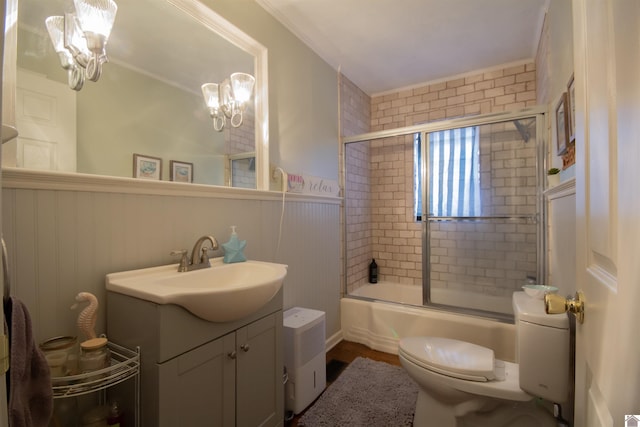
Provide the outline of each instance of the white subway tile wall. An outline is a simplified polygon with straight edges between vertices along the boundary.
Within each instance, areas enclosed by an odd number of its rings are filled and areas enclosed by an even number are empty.
[[[372,257],[371,222],[370,179],[369,148],[366,144],[350,144],[341,155],[350,171],[348,180],[343,177],[345,192],[350,195],[344,199],[347,207],[347,218],[342,218],[342,225],[346,232],[342,235],[346,242],[346,254],[342,254],[347,258],[347,276],[346,281],[349,285],[349,293],[353,288],[353,284],[359,284],[366,283],[368,274],[368,265]],[[345,76],[340,76],[340,117],[341,135],[350,136],[369,132],[371,120],[371,98],[361,90]],[[341,289],[346,289],[343,282]],[[342,274],[343,280],[346,274]],[[346,219],[346,228],[344,223]]]
[[[422,284],[422,233],[420,224],[415,221],[413,209],[413,138],[409,135],[348,144],[344,155],[347,171],[345,178],[347,292],[351,291],[366,282],[368,264],[373,256],[379,265],[379,279],[417,285]],[[492,221],[477,223],[433,223],[431,229],[431,284],[435,287],[448,287],[498,295],[506,295],[518,288],[526,276],[536,273],[536,224],[526,221]],[[371,98],[371,125],[369,129],[354,131],[357,114],[351,111],[362,106],[354,102],[345,107],[345,99],[341,104],[343,109],[351,107],[348,122],[350,135],[371,131],[379,131],[456,117],[512,110],[536,105],[536,65],[530,63],[378,96]],[[534,215],[536,208],[536,152],[532,142],[526,145],[512,123],[485,125],[480,132],[482,210],[483,215]],[[343,94],[354,92],[342,82]],[[343,135],[349,135],[343,127]]]

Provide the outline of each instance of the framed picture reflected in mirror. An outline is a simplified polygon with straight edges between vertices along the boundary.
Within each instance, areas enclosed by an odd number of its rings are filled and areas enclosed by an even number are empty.
[[[162,174],[162,159],[157,157],[150,156],[139,154],[133,154],[133,177],[137,178],[155,180],[161,180]]]
[[[193,181],[193,163],[185,162],[174,160],[170,160],[170,181],[192,183]]]

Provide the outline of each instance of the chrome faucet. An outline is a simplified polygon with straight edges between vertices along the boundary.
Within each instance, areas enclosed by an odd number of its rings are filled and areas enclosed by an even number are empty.
[[[202,268],[210,267],[210,263],[208,255],[208,250],[217,250],[219,246],[217,240],[212,236],[201,236],[196,242],[192,250],[190,271],[191,270]],[[211,243],[211,248],[202,247],[203,245],[208,239]],[[196,263],[196,257],[200,252],[199,262]]]
[[[208,252],[210,250],[217,250],[219,247],[218,243],[213,236],[202,236],[195,242],[190,259],[187,254],[187,250],[182,250],[172,251],[170,255],[181,255],[181,260],[178,269],[179,272],[183,272],[206,268],[211,266],[209,259]],[[202,246],[207,240],[211,243],[211,247]]]

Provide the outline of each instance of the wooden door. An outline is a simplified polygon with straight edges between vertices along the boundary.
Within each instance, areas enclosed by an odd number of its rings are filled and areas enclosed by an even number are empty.
[[[576,327],[576,426],[624,426],[625,414],[640,414],[640,335],[638,331],[638,306],[640,300],[640,166],[640,4],[637,0],[573,0],[574,54],[576,93],[576,196],[577,289],[583,289],[586,301],[584,322]]]

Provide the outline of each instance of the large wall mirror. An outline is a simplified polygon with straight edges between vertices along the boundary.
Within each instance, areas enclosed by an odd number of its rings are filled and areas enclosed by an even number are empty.
[[[197,184],[228,185],[265,189],[263,176],[268,169],[267,64],[266,49],[197,0],[117,0],[118,10],[106,49],[109,62],[104,64],[101,78],[96,82],[86,81],[80,91],[70,90],[67,81],[67,71],[62,68],[45,26],[46,17],[73,11],[73,0],[19,0],[16,48],[6,45],[5,50],[15,50],[15,61],[11,61],[11,52],[5,52],[5,71],[15,72],[15,124],[20,136],[3,145],[2,166],[135,178],[135,159],[148,159],[162,164],[162,172],[147,178],[163,180],[186,180],[175,173],[190,169],[191,175],[187,180]],[[253,96],[245,112],[242,125],[236,128],[227,121],[221,132],[215,130],[201,91],[202,83],[221,83],[235,72],[249,73],[257,78]]]

